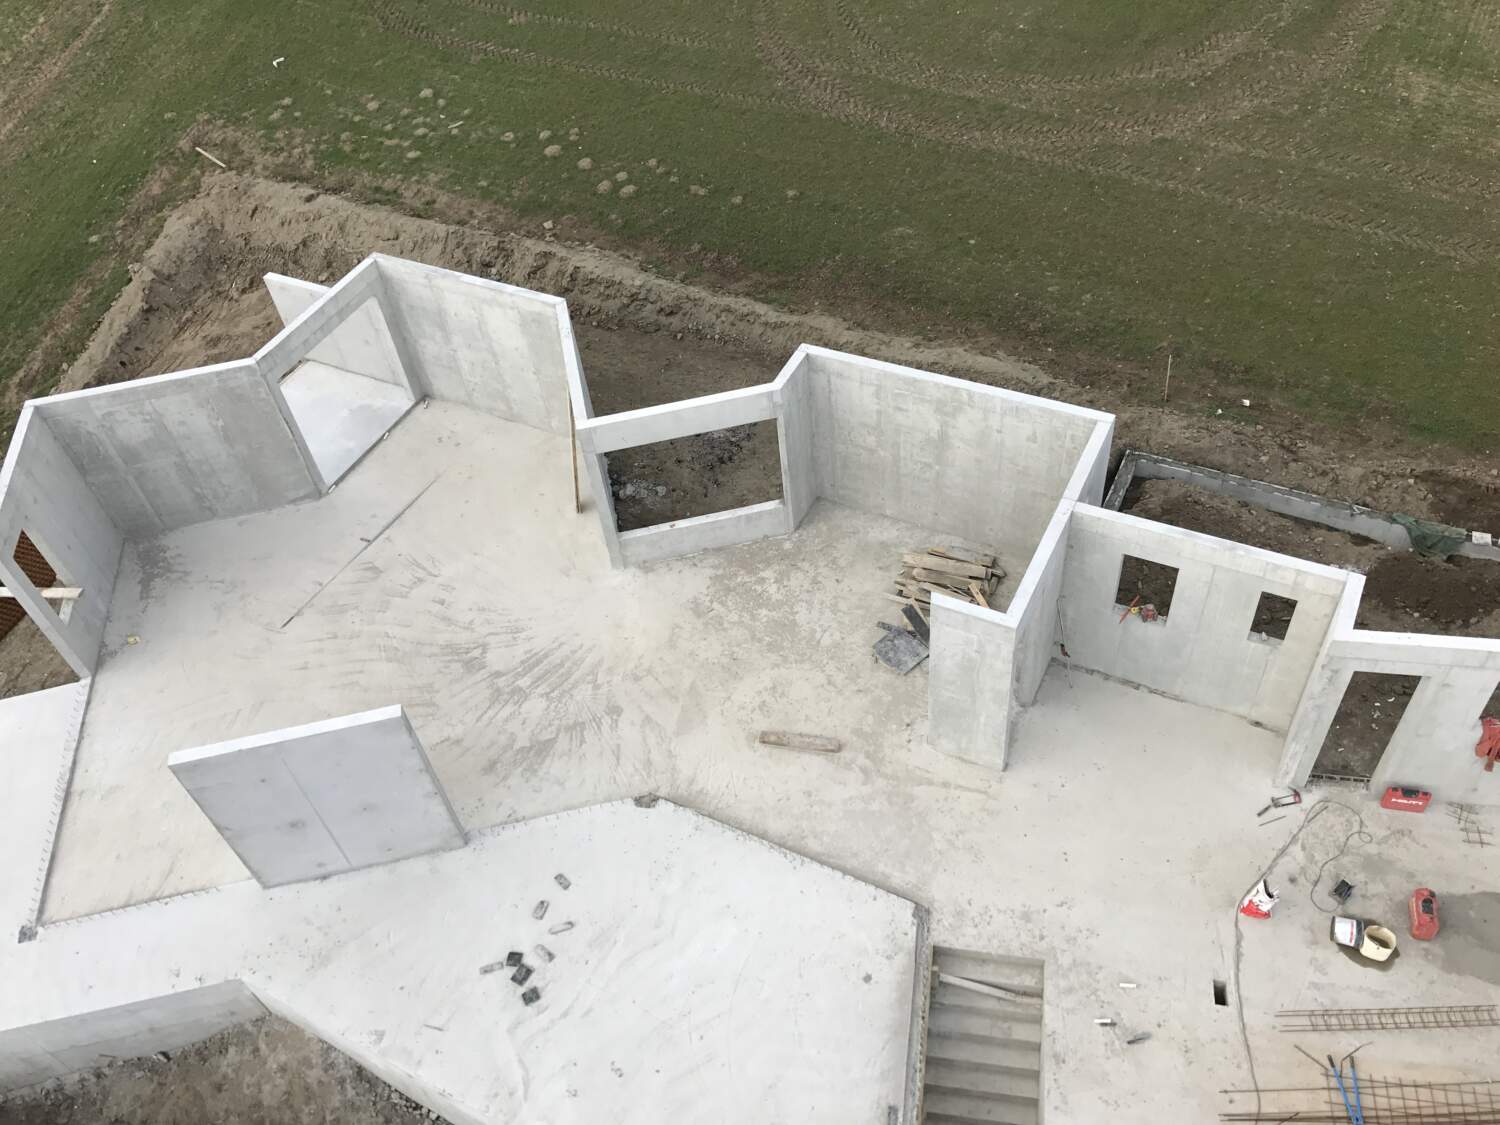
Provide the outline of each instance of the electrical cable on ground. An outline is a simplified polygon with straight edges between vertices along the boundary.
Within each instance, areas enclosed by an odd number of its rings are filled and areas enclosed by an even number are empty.
[[[1245,1019],[1241,977],[1243,954],[1242,914],[1238,910],[1244,899],[1275,867],[1309,827],[1326,812],[1334,808],[1343,809],[1353,817],[1356,827],[1348,833],[1340,850],[1321,864],[1309,890],[1309,900],[1323,913],[1334,913],[1319,904],[1314,896],[1325,869],[1348,852],[1352,841],[1358,838],[1364,843],[1374,843],[1374,837],[1367,830],[1361,813],[1350,804],[1330,798],[1324,798],[1310,808],[1302,823],[1281,846],[1266,866],[1235,903],[1234,928],[1234,956],[1232,966],[1232,977],[1237,1021],[1245,1053],[1251,1086],[1255,1093],[1256,1115],[1262,1113],[1262,1096],[1255,1067],[1254,1055]]]

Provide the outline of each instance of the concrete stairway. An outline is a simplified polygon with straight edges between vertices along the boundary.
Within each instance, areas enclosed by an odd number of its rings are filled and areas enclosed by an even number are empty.
[[[923,1118],[927,1125],[1039,1125],[1042,962],[935,947],[928,1015],[923,1092]],[[1002,996],[953,983],[943,978],[959,978],[1006,993]]]

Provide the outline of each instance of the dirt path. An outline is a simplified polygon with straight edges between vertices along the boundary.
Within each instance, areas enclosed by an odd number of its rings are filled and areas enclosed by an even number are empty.
[[[133,1060],[90,1071],[0,1103],[0,1125],[205,1125],[212,1122],[239,1125],[403,1125],[440,1120],[329,1046],[279,1019],[267,1018],[217,1035],[167,1058]]]

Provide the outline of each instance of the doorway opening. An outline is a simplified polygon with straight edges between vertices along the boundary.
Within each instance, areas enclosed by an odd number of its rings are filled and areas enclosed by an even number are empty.
[[[1355,672],[1352,677],[1309,776],[1309,780],[1366,784],[1374,774],[1421,680],[1419,676],[1366,672]]]

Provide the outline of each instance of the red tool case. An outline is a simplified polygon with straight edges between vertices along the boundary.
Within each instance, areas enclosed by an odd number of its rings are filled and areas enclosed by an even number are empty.
[[[1424,812],[1432,800],[1431,792],[1409,787],[1393,786],[1386,790],[1380,801],[1382,807],[1388,809],[1415,812]]]

